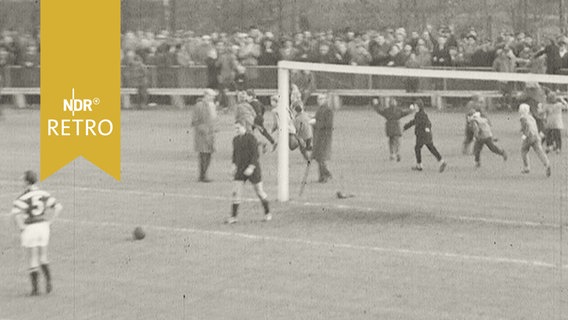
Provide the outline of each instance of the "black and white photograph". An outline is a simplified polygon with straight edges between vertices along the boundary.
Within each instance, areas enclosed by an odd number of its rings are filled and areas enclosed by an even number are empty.
[[[568,320],[568,212],[568,133],[568,1],[557,0],[120,0],[120,35],[108,36],[120,40],[120,178],[116,179],[85,157],[78,157],[45,180],[40,173],[41,154],[52,151],[39,141],[43,129],[40,74],[42,63],[42,5],[51,0],[0,0],[0,320],[77,319],[409,319]],[[82,63],[97,67],[101,62],[86,56]],[[99,42],[91,50],[106,50]]]

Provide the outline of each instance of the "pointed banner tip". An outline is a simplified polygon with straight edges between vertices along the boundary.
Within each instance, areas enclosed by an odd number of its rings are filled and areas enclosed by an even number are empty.
[[[41,106],[40,110],[41,180],[45,179],[81,155],[96,166],[117,180],[120,180],[120,2],[115,0],[83,1],[70,0],[44,1],[41,5],[40,29],[42,42],[41,54],[42,71],[40,75],[41,91]],[[85,63],[85,61],[96,61],[96,63]],[[104,17],[104,23],[101,23],[100,17]]]

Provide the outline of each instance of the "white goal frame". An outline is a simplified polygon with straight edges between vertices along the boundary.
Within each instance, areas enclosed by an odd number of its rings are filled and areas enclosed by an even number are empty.
[[[390,67],[349,66],[345,65],[322,64],[288,61],[280,61],[278,64],[278,86],[279,102],[277,111],[279,116],[278,125],[279,130],[278,145],[278,201],[285,202],[289,200],[289,152],[288,145],[289,141],[288,118],[289,98],[290,92],[289,91],[290,70],[307,70],[319,72],[326,72],[356,74],[394,76],[422,78],[440,78],[497,81],[531,82],[565,84],[568,84],[568,75],[557,75],[522,73],[508,73],[481,71],[447,70],[421,69]],[[472,90],[472,95],[475,91],[476,90]]]

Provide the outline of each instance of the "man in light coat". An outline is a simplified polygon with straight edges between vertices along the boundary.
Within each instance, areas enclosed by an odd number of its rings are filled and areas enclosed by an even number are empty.
[[[215,150],[215,140],[217,116],[216,107],[214,100],[217,93],[211,89],[205,89],[203,97],[200,101],[198,101],[195,107],[191,124],[194,129],[194,144],[195,150],[199,155],[198,159],[199,167],[199,176],[198,181],[207,183],[212,181],[207,177],[207,172],[211,162],[211,158],[212,154]]]

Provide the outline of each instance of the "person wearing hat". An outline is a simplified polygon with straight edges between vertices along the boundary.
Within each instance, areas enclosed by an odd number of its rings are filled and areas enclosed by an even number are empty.
[[[29,259],[29,270],[32,287],[31,296],[39,295],[38,282],[39,270],[41,269],[46,281],[46,293],[50,293],[53,289],[51,279],[51,275],[48,258],[48,247],[50,235],[50,227],[52,223],[59,215],[63,208],[61,204],[47,192],[38,188],[36,184],[38,180],[37,174],[33,171],[29,170],[23,174],[24,191],[13,203],[13,208],[11,212],[14,221],[20,232],[21,245],[26,249]],[[49,209],[53,209],[53,213],[50,217],[47,213]]]
[[[523,168],[521,173],[526,174],[530,173],[530,168],[528,154],[531,148],[535,151],[545,168],[545,173],[548,178],[551,174],[551,166],[548,158],[543,150],[540,136],[535,119],[530,112],[530,106],[524,103],[519,106],[519,111],[522,136],[521,156],[523,161]]]
[[[480,158],[481,151],[486,144],[493,153],[502,156],[504,161],[508,160],[507,159],[507,153],[501,148],[496,145],[495,144],[489,121],[487,118],[482,117],[480,112],[475,112],[471,117],[471,124],[475,137],[475,141],[473,151],[475,159],[475,167],[481,167]]]
[[[211,89],[205,89],[203,93],[203,98],[198,101],[194,108],[191,125],[194,129],[194,146],[195,150],[198,154],[199,172],[198,182],[202,182],[206,183],[211,181],[208,177],[208,169],[210,165],[212,155],[215,151],[215,141],[217,128],[217,116],[216,105],[214,100],[217,93]]]
[[[421,99],[417,99],[414,105],[410,107],[414,109],[418,107],[418,112],[415,113],[414,119],[404,125],[403,129],[406,130],[414,126],[415,128],[416,141],[415,150],[416,162],[417,162],[416,166],[412,167],[412,170],[417,171],[423,171],[421,151],[424,144],[435,157],[439,164],[439,172],[443,172],[448,164],[446,162],[442,157],[434,145],[431,129],[431,123],[424,109],[424,104]]]
[[[322,93],[317,96],[317,102],[319,107],[315,115],[315,122],[313,126],[313,147],[312,158],[318,163],[319,171],[319,177],[318,182],[325,183],[333,177],[327,166],[327,162],[331,159],[331,155],[333,124],[334,115],[333,110],[328,103],[328,96]]]

